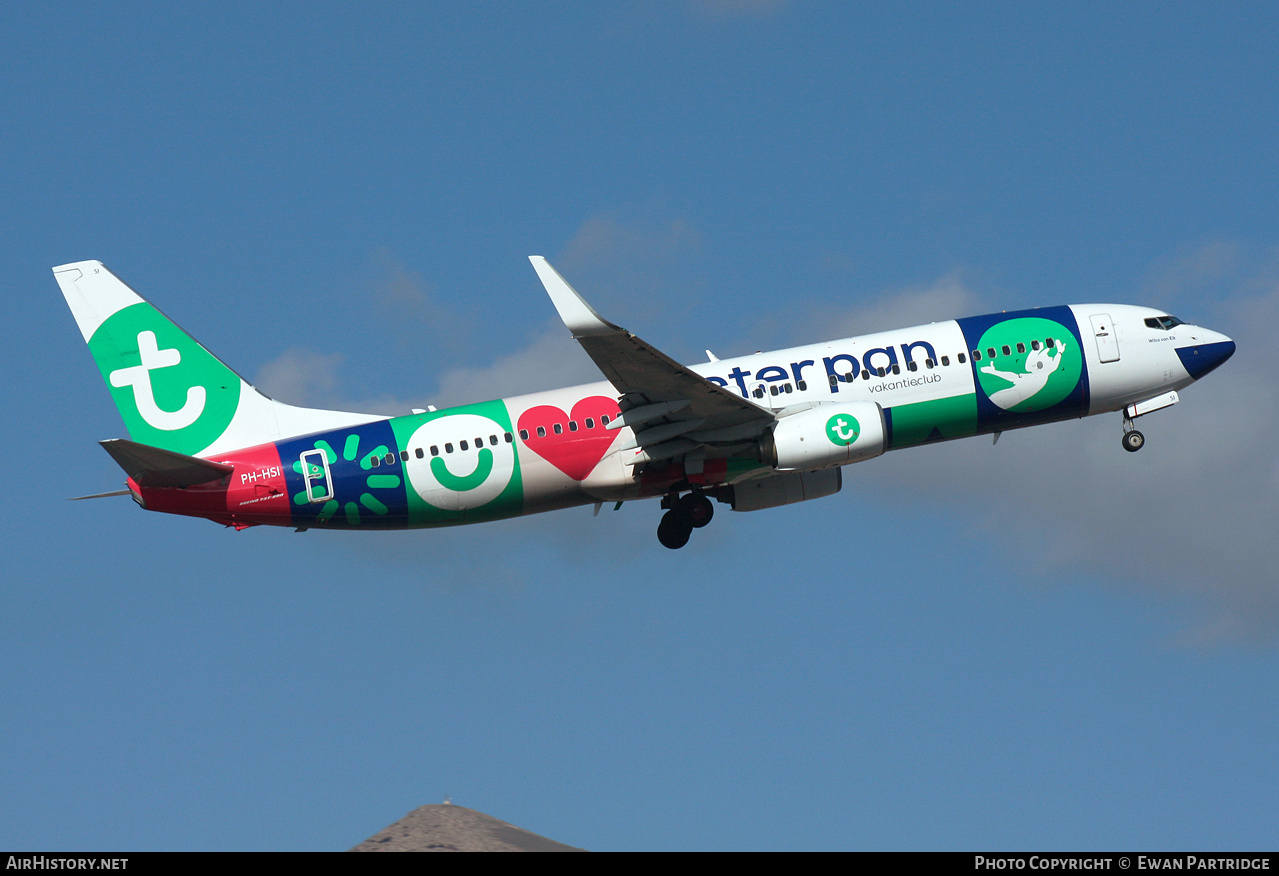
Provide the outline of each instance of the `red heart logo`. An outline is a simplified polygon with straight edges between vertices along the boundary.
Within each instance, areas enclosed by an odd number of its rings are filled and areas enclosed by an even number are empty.
[[[543,405],[530,408],[519,417],[518,427],[524,444],[575,481],[584,480],[601,460],[621,430],[608,431],[604,427],[603,416],[614,419],[621,413],[617,401],[609,397],[595,396],[582,399],[574,405],[569,415],[557,406]],[[559,435],[554,429],[558,425],[560,429]],[[570,425],[576,425],[575,432]]]

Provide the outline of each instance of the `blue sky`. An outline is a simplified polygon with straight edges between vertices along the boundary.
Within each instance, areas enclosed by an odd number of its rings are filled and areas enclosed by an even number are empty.
[[[1279,310],[1276,11],[1267,4],[892,4],[675,1],[599,4],[255,5],[49,4],[1,10],[0,277],[6,294],[5,442],[12,465],[0,594],[0,846],[17,849],[342,849],[425,803],[453,800],[561,841],[593,849],[1273,848],[1279,595],[1273,570],[1279,377],[1268,355]],[[559,324],[525,256],[543,253],[608,317],[686,361],[1000,309],[1098,299],[1154,305],[1234,336],[1240,352],[1174,408],[1143,421],[1147,448],[1124,454],[1115,416],[900,452],[849,469],[840,496],[751,515],[722,513],[679,553],[658,546],[653,502],[591,517],[590,508],[456,530],[358,534],[246,530],[144,513],[124,499],[69,504],[65,497],[118,488],[121,474],[95,443],[123,428],[51,277],[51,265],[99,258],[232,366],[283,401],[398,412],[596,379],[594,367]]]

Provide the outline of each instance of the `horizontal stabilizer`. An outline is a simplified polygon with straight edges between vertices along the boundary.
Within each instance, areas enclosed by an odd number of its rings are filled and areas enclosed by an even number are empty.
[[[235,467],[123,439],[110,439],[99,442],[103,447],[138,486],[147,488],[164,487],[187,487],[220,479],[232,473]]]

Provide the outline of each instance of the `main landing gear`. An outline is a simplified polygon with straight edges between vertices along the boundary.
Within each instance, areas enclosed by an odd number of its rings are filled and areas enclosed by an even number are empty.
[[[1122,444],[1125,450],[1131,452],[1135,452],[1139,450],[1143,447],[1145,442],[1144,435],[1134,427],[1132,418],[1125,413],[1123,424],[1124,432],[1122,438]]]
[[[662,500],[661,508],[667,509],[660,522],[658,529],[658,539],[663,546],[673,550],[683,547],[688,541],[694,528],[705,527],[714,516],[714,506],[709,497],[696,490],[681,497],[675,490],[670,493]]]

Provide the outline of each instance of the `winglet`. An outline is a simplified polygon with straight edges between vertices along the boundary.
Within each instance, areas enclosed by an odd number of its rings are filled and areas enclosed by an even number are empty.
[[[586,302],[542,256],[529,256],[530,260],[565,325],[575,338],[608,335],[624,331],[619,327],[606,321]]]

